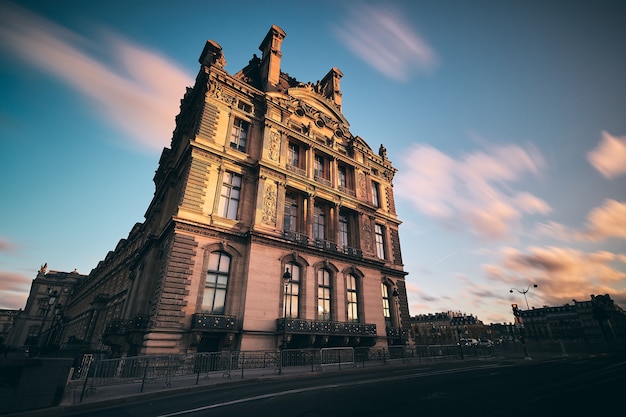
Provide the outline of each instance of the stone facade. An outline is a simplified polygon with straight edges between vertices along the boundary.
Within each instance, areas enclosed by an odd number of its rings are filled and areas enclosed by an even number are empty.
[[[253,56],[248,65],[232,76],[224,69],[226,60],[219,44],[208,40],[199,60],[201,66],[194,86],[184,94],[170,147],[164,149],[154,179],[156,191],[144,219],[79,285],[66,306],[64,340],[78,340],[91,347],[110,351],[112,355],[163,354],[226,350],[248,350],[334,346],[383,346],[407,343],[406,335],[410,327],[409,315],[392,184],[395,171],[382,146],[375,153],[360,136],[354,136],[342,112],[341,71],[333,67],[317,84],[300,82],[280,70],[281,45],[286,35],[282,29],[273,25],[259,47],[262,57]]]

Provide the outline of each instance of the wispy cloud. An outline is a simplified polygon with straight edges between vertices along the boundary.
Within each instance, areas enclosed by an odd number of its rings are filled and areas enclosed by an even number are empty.
[[[14,309],[24,308],[30,289],[32,283],[32,279],[23,274],[0,271],[0,304],[1,308]]]
[[[459,221],[474,234],[484,239],[498,239],[510,236],[524,214],[545,214],[551,211],[550,206],[544,201],[528,192],[515,190],[512,184],[528,174],[539,174],[544,166],[544,160],[538,151],[533,147],[524,148],[518,145],[504,145],[492,146],[484,150],[471,153],[456,159],[430,146],[416,145],[406,153],[403,161],[403,168],[396,178],[395,185],[397,195],[401,198],[411,201],[418,210],[427,215],[448,222]]]
[[[621,202],[607,198],[602,205],[591,210],[587,216],[587,220],[584,226],[581,230],[571,229],[564,225],[554,222],[542,223],[537,226],[536,231],[538,236],[552,236],[564,241],[574,240],[599,242],[611,238],[626,239],[626,202]]]
[[[8,252],[17,249],[17,245],[11,241],[6,239],[1,236],[0,237],[0,252]]]
[[[429,71],[435,67],[438,61],[435,53],[418,33],[402,16],[399,11],[379,5],[367,5],[360,2],[352,2],[349,7],[347,15],[343,22],[334,28],[335,35],[355,54],[372,67],[391,79],[402,81],[409,79],[414,72]]]
[[[512,287],[523,286],[529,283],[537,283],[539,288],[528,295],[541,300],[544,305],[557,305],[575,299],[582,300],[589,299],[591,294],[611,294],[612,298],[620,305],[626,304],[626,274],[621,270],[626,264],[626,255],[604,251],[599,251],[587,253],[576,249],[555,247],[532,247],[523,252],[513,248],[507,247],[501,249],[501,257],[499,263],[484,265],[484,270],[490,279]]]
[[[587,159],[595,169],[608,179],[612,179],[620,176],[626,174],[626,136],[616,137],[603,130],[601,140],[597,146],[587,154]]]
[[[0,47],[3,51],[55,77],[80,93],[93,105],[96,112],[103,117],[136,145],[149,151],[159,150],[164,146],[168,146],[175,123],[175,117],[178,112],[178,103],[185,91],[185,87],[193,83],[193,78],[175,64],[157,53],[133,44],[119,36],[111,34],[96,43],[36,15],[18,6],[4,2],[0,7]],[[110,62],[106,62],[101,55],[94,55],[93,51],[111,54]]]

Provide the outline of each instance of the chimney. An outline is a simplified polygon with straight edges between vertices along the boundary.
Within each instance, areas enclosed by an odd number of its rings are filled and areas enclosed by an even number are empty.
[[[270,29],[259,47],[262,53],[260,68],[263,85],[265,91],[270,91],[275,90],[278,85],[280,76],[280,63],[282,55],[280,50],[281,44],[286,35],[284,31],[280,27],[273,25]]]
[[[222,67],[226,66],[226,61],[223,54],[221,46],[216,42],[209,39],[206,43],[204,48],[199,59],[200,64],[208,66],[215,65]]]
[[[341,71],[336,68],[332,68],[325,77],[321,80],[320,85],[320,93],[329,99],[333,101],[341,112],[342,100],[342,94],[340,88],[340,80],[343,75]]]

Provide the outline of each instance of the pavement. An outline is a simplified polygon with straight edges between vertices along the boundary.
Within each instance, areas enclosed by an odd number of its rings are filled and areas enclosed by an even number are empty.
[[[312,366],[286,367],[279,371],[277,368],[264,368],[239,370],[228,373],[218,372],[206,373],[148,381],[137,379],[130,382],[96,386],[91,386],[83,380],[69,381],[65,389],[62,400],[58,406],[3,415],[7,417],[50,417],[70,415],[75,412],[84,412],[89,410],[106,408],[107,406],[144,401],[157,397],[175,395],[212,386],[227,384],[251,384],[281,378],[308,377],[333,372],[360,372],[388,367],[413,367],[420,370],[426,367],[430,370],[439,368],[446,369],[471,366],[477,364],[528,361],[530,358],[524,356],[520,350],[502,352],[498,351],[494,357],[465,357],[465,359],[456,358],[398,359],[382,361],[369,361],[362,363],[334,365],[322,367]],[[552,359],[565,356],[561,354],[550,353],[548,354],[537,354],[531,359],[536,360]]]

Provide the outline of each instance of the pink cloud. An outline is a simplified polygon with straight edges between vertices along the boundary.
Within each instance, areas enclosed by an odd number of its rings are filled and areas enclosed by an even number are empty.
[[[0,271],[0,308],[11,309],[23,309],[25,306],[33,279],[18,273],[2,272]]]
[[[616,137],[604,131],[602,133],[602,139],[598,145],[591,151],[587,155],[587,159],[595,169],[608,179],[612,179],[620,176],[626,174],[626,136]]]
[[[134,45],[118,36],[110,35],[106,41],[93,42],[17,6],[5,4],[0,15],[0,46],[8,53],[56,77],[80,93],[111,123],[137,146],[152,152],[168,146],[175,123],[175,117],[178,112],[178,102],[193,79],[180,68],[159,54]],[[111,52],[113,63],[106,62],[87,52],[96,47],[99,52]]]
[[[494,146],[468,154],[456,159],[430,146],[416,145],[407,152],[403,161],[404,165],[397,176],[395,183],[397,195],[411,202],[420,212],[443,221],[461,222],[464,227],[477,236],[484,239],[501,239],[511,236],[513,231],[518,225],[524,213],[545,214],[552,210],[546,202],[526,191],[517,191],[513,184],[529,174],[538,175],[544,167],[543,158],[534,147],[524,148],[518,145],[506,145]]]

